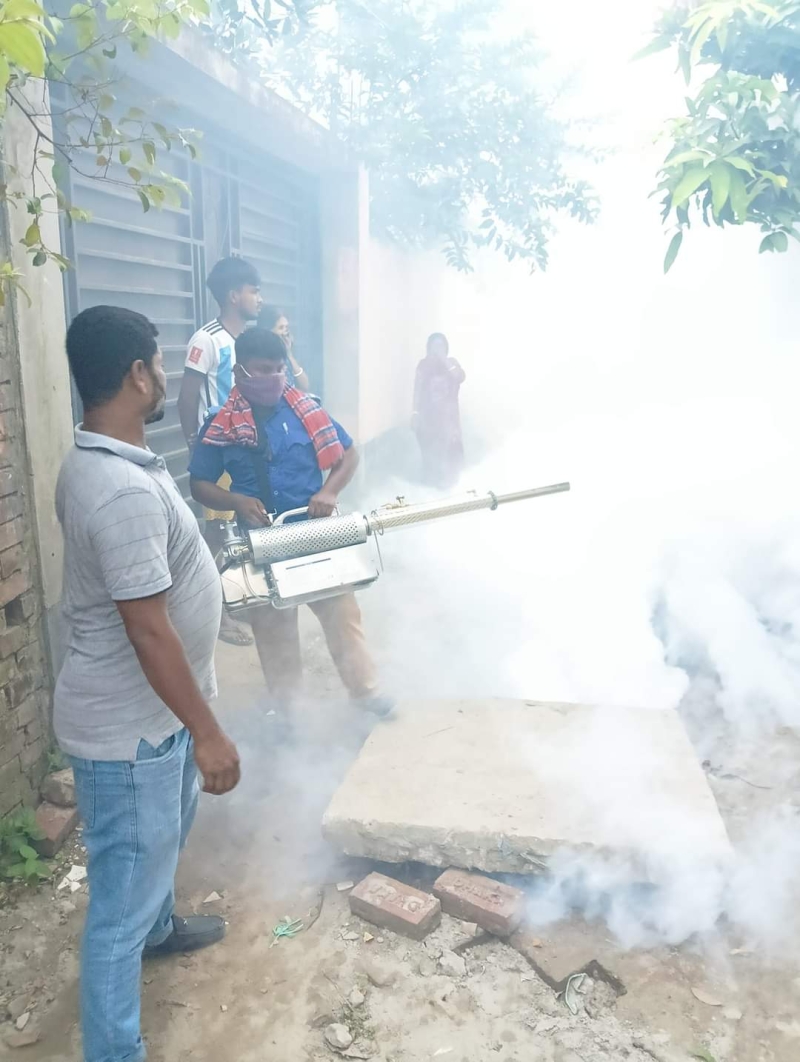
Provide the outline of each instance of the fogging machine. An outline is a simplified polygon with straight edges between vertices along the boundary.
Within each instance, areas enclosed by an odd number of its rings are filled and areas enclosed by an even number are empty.
[[[366,515],[357,512],[317,519],[293,519],[307,516],[308,509],[298,509],[282,514],[268,527],[244,531],[236,522],[226,523],[221,572],[224,603],[229,613],[238,613],[268,604],[278,608],[287,608],[367,588],[377,580],[383,570],[378,539],[386,533],[419,524],[482,510],[496,510],[502,505],[569,491],[568,482],[501,495],[470,493],[435,502],[408,504],[401,498]]]

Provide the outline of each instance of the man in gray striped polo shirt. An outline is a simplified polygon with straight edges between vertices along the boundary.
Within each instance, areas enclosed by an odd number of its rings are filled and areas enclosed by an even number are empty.
[[[144,316],[118,307],[89,308],[76,317],[67,334],[67,354],[85,414],[59,475],[55,502],[65,541],[63,608],[68,628],[67,654],[55,690],[54,723],[58,743],[71,759],[88,855],[90,896],[82,947],[81,1008],[85,1062],[142,1062],[147,1055],[140,1033],[140,984],[142,956],[186,951],[216,942],[225,934],[223,920],[209,916],[176,917],[174,913],[174,877],[179,854],[197,810],[197,769],[207,792],[223,795],[239,782],[237,750],[220,728],[207,701],[217,694],[213,656],[222,611],[218,572],[193,516],[160,458],[147,449],[144,425],[163,418],[167,384],[155,327]]]

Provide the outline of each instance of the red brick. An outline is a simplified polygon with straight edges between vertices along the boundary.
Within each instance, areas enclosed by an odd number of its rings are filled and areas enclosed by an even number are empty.
[[[13,600],[24,594],[31,587],[30,573],[20,571],[15,573],[9,578],[0,583],[0,607],[3,607]]]
[[[12,714],[12,718],[15,718],[16,728],[21,729],[31,724],[33,720],[39,718],[41,713],[35,696],[31,695],[20,704]]]
[[[18,489],[16,471],[12,468],[8,468],[0,472],[0,496],[5,496],[14,492]]]
[[[5,523],[21,516],[23,512],[23,501],[21,495],[17,493],[0,498],[0,523]]]
[[[434,894],[441,902],[442,910],[447,914],[476,924],[486,931],[501,937],[508,937],[519,927],[524,912],[525,896],[522,891],[484,876],[455,869],[450,869],[439,877],[434,885]]]
[[[439,900],[429,894],[377,873],[372,873],[353,889],[349,899],[351,912],[373,924],[416,939],[421,940],[441,922],[441,906]]]
[[[22,543],[0,552],[0,573],[3,579],[7,578],[15,572],[22,570],[26,567],[26,555]],[[0,472],[0,477],[2,477],[3,472]]]
[[[30,633],[26,627],[18,626],[10,629],[0,635],[0,660],[4,660],[8,657],[16,653],[26,645],[30,637]]]
[[[0,525],[0,550],[4,550],[18,544],[22,543],[24,534],[23,521],[19,518]]]
[[[36,841],[34,845],[43,857],[51,858],[58,852],[66,838],[70,835],[77,825],[79,816],[76,808],[62,808],[46,802],[40,805],[36,812],[37,823],[45,834],[44,840]]]
[[[0,385],[0,410],[7,411],[14,409],[16,404],[16,390],[10,382],[5,382]]]

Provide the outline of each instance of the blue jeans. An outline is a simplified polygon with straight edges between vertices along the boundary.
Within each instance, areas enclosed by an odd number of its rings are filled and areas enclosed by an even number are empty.
[[[156,748],[141,740],[136,761],[95,761],[71,758],[75,779],[77,803],[84,825],[84,841],[88,851],[89,902],[82,943],[81,966],[81,1017],[85,1062],[143,1062],[147,1055],[140,1033],[141,964],[143,947],[163,943],[173,930],[174,881],[179,855],[195,817],[199,790],[190,735],[185,728]]]

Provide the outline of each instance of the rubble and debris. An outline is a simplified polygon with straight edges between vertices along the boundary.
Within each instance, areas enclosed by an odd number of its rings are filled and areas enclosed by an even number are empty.
[[[356,1008],[363,1006],[366,1000],[366,996],[364,994],[358,987],[354,987],[348,996],[348,1003],[351,1007]]]
[[[382,966],[372,959],[363,959],[361,963],[361,968],[364,974],[372,985],[378,988],[383,988],[391,986],[396,981],[396,976],[394,972]]]
[[[76,806],[75,786],[73,773],[71,768],[67,768],[47,775],[41,789],[42,800],[62,808],[72,808]]]
[[[22,995],[11,1000],[6,1007],[6,1012],[8,1019],[12,1022],[16,1022],[24,1012],[28,1010],[31,1005],[32,1000],[30,995]]]
[[[220,902],[223,898],[220,893],[216,891],[213,891],[203,900],[203,904],[206,905],[213,903]]]
[[[77,864],[72,866],[66,875],[57,886],[58,890],[68,889],[73,893],[79,891],[88,876],[88,872],[86,867]]]
[[[278,943],[281,939],[292,939],[298,935],[303,929],[305,924],[300,920],[292,920],[286,915],[272,930],[273,939],[269,947],[271,947]]]
[[[743,1019],[743,1013],[739,1008],[733,1007],[728,1007],[723,1010],[723,1016],[726,1020],[738,1022]]]
[[[377,1052],[376,1046],[368,1043],[354,1043],[350,1048],[342,1052],[342,1056],[349,1059],[368,1060],[374,1057]]]
[[[693,996],[700,1002],[710,1007],[723,1007],[723,1002],[701,988],[696,986],[692,986],[691,991]]]
[[[467,970],[465,959],[451,951],[443,953],[438,962],[438,969],[445,975],[457,979],[466,976]]]
[[[337,892],[347,892],[351,890],[355,887],[355,882],[351,881],[343,881],[336,884]]]
[[[350,908],[353,913],[374,924],[420,941],[441,922],[441,902],[429,894],[378,873],[372,873],[355,887],[349,897]]]
[[[581,992],[586,979],[585,972],[572,975],[568,978],[562,994],[564,1002],[570,1012],[573,1016],[577,1016],[579,1009],[579,1003],[575,995]]]
[[[324,1032],[324,1037],[327,1044],[336,1051],[343,1052],[350,1048],[354,1041],[353,1037],[347,1026],[340,1023],[334,1023],[327,1026]]]
[[[439,877],[433,887],[433,893],[440,900],[443,912],[478,926],[483,930],[501,937],[508,937],[519,927],[524,913],[525,895],[521,890],[481,875],[451,868]]]
[[[18,1031],[23,1031],[30,1021],[31,1015],[29,1011],[25,1011],[16,1019],[15,1026]]]
[[[417,965],[417,969],[419,974],[424,977],[430,977],[435,975],[437,971],[437,961],[430,956],[426,955],[421,957]]]
[[[533,945],[527,934],[523,930],[519,930],[510,937],[508,942],[528,963],[541,980],[559,996],[564,993],[570,979],[580,974],[584,974],[594,981],[600,981],[610,986],[618,997],[626,994],[627,990],[622,981],[609,971],[598,960],[591,960],[581,968],[572,972],[558,981],[548,973],[532,953]]]
[[[76,808],[64,808],[48,802],[43,802],[37,809],[35,814],[37,825],[43,834],[42,838],[34,841],[33,845],[42,857],[51,858],[57,854],[67,837],[73,832],[79,821],[79,816]]]
[[[7,1033],[4,1038],[7,1046],[13,1049],[19,1049],[32,1046],[39,1042],[41,1035],[37,1028],[30,1025],[22,1031],[14,1030]]]
[[[674,1051],[669,1047],[656,1044],[652,1038],[641,1036],[633,1039],[633,1047],[643,1052],[648,1055],[656,1062],[685,1062],[685,1053]]]

